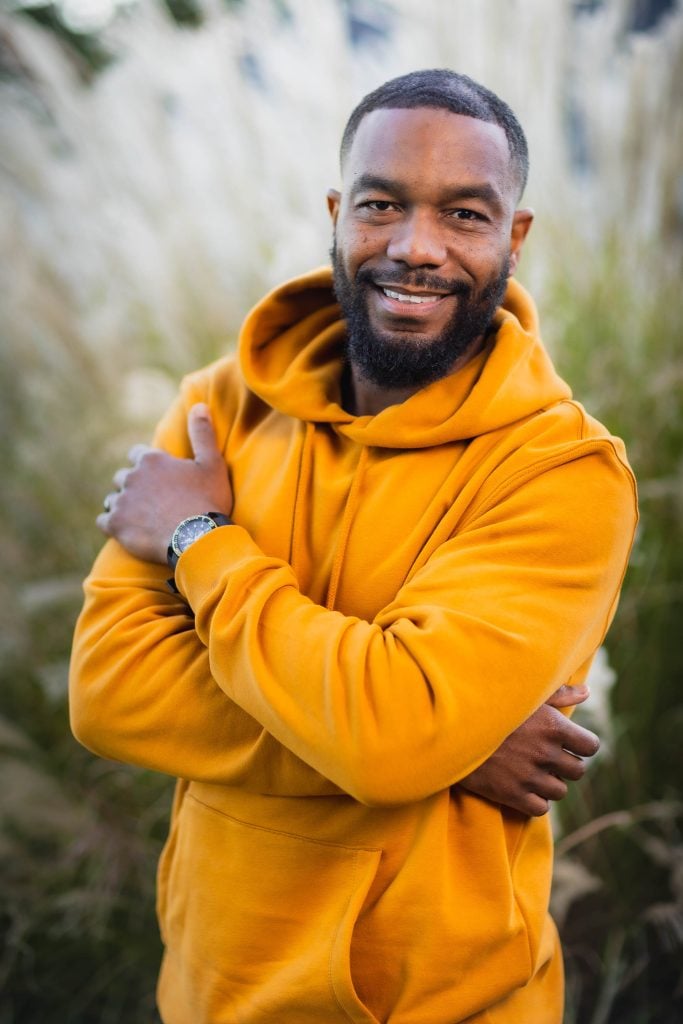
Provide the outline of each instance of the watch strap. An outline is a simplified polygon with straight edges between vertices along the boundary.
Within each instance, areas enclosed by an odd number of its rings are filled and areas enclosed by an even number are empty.
[[[195,519],[200,518],[204,519],[208,518],[214,522],[216,527],[233,525],[233,521],[227,515],[217,512],[207,512],[190,516],[180,522],[174,531],[171,541],[167,548],[167,562],[170,568],[175,569],[180,556],[173,546],[173,539],[180,528],[185,524]]]

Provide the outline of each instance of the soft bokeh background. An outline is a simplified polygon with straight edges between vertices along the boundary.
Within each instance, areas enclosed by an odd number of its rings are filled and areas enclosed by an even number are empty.
[[[640,482],[642,522],[618,617],[594,671],[592,707],[581,715],[603,735],[604,751],[554,816],[558,840],[554,905],[567,953],[569,1024],[672,1024],[683,1019],[682,574],[683,438],[683,8],[678,0],[110,0],[63,0],[54,4],[4,0],[0,24],[0,513],[0,758],[3,782],[0,791],[0,1024],[147,1024],[155,1020],[153,990],[160,949],[153,914],[154,868],[168,813],[170,780],[90,757],[69,738],[65,694],[69,645],[83,577],[101,540],[92,524],[111,474],[132,441],[146,439],[183,373],[231,347],[245,310],[272,284],[325,261],[330,238],[323,193],[338,180],[336,151],[344,120],[363,93],[393,75],[418,67],[447,65],[477,77],[509,100],[528,131],[533,169],[526,199],[538,214],[520,275],[539,301],[546,341],[581,401],[625,439]]]

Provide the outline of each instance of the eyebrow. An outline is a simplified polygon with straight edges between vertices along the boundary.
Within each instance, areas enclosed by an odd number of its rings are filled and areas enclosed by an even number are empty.
[[[502,212],[504,204],[500,193],[486,181],[469,185],[455,186],[445,186],[441,195],[441,204],[446,204],[471,199],[477,199],[482,201]],[[359,192],[376,190],[390,193],[399,196],[405,192],[406,185],[400,181],[371,174],[363,174],[354,180],[351,190],[353,195]]]

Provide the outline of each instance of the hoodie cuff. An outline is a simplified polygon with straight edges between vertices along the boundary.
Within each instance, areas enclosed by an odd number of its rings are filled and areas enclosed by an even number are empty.
[[[179,558],[175,573],[175,582],[178,590],[196,614],[208,598],[215,599],[222,590],[222,598],[232,597],[231,603],[241,604],[247,580],[266,568],[290,566],[278,559],[271,558],[262,551],[244,528],[234,523],[229,526],[211,531],[191,545]]]

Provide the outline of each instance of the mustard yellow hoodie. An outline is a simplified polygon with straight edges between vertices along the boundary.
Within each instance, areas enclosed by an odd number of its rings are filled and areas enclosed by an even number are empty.
[[[560,1024],[563,976],[556,934],[547,910],[552,865],[548,818],[528,819],[475,797],[457,785],[562,683],[582,681],[612,617],[636,522],[635,489],[621,443],[585,413],[556,374],[540,342],[533,303],[513,280],[486,348],[463,369],[374,416],[352,416],[339,405],[344,333],[326,269],[294,281],[265,297],[244,323],[238,362],[226,358],[185,380],[180,398],[159,427],[155,442],[179,456],[190,456],[185,417],[195,401],[208,401],[236,494],[234,526],[216,530],[193,545],[179,560],[176,577],[182,596],[169,593],[166,568],[139,562],[110,540],[85,583],[86,599],[75,635],[71,680],[72,725],[78,739],[97,753],[179,777],[169,838],[159,866],[158,912],[165,949],[158,1002],[165,1024],[332,1024],[338,1022],[409,1024]]]

